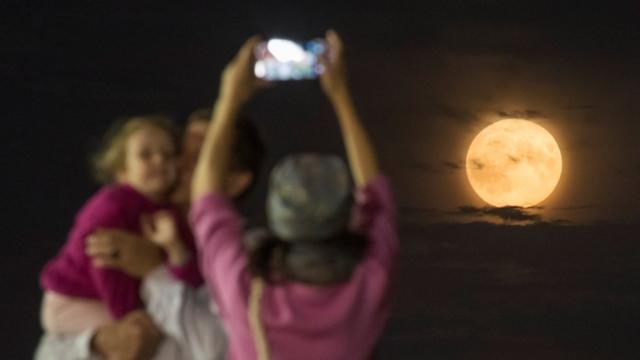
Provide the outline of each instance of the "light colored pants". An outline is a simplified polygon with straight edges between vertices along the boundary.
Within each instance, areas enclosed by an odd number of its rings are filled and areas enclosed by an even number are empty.
[[[107,308],[101,301],[92,299],[70,297],[49,291],[45,291],[41,308],[41,323],[44,331],[49,333],[66,334],[77,334],[86,330],[98,328],[113,323],[114,320]]]

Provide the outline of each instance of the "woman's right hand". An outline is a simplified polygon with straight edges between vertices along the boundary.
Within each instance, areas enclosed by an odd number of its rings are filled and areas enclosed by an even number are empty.
[[[133,233],[117,229],[101,229],[88,236],[85,251],[87,255],[91,257],[95,266],[118,269],[135,278],[142,278],[159,266],[164,263],[163,255],[161,249],[157,246],[149,241]]]
[[[222,74],[219,97],[238,105],[242,105],[250,99],[257,90],[268,85],[267,81],[257,78],[254,74],[254,50],[261,40],[260,36],[254,35],[245,42],[240,49],[237,54],[225,68]]]

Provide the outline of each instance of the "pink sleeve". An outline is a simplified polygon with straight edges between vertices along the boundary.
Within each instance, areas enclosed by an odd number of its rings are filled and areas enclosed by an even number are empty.
[[[364,186],[356,189],[355,200],[356,202],[353,227],[366,234],[370,240],[369,256],[380,261],[385,268],[391,268],[398,248],[398,243],[396,225],[396,213],[395,204],[388,179],[384,175],[379,175]]]
[[[91,264],[91,260],[84,253],[84,248],[86,241],[86,237],[100,228],[106,228],[129,229],[128,224],[123,214],[125,214],[117,202],[103,201],[94,205],[79,217],[79,221],[74,231],[74,236],[78,236],[79,238],[77,243],[81,246],[80,250],[89,263],[89,275],[96,290],[100,298],[105,304],[115,318],[119,319],[131,311],[138,307],[140,303],[138,293],[139,281],[129,276],[120,270],[97,268]]]
[[[241,242],[243,234],[240,218],[230,200],[220,193],[214,193],[203,196],[192,205],[191,214],[191,220],[194,231],[200,262],[200,268],[204,279],[221,312],[231,316],[245,316],[250,277],[247,267],[247,257]]]

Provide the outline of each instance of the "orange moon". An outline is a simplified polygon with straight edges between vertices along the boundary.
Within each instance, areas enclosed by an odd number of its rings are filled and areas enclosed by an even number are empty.
[[[473,140],[467,153],[466,162],[466,170],[469,181],[475,192],[486,202],[496,207],[511,206],[530,207],[538,204],[548,197],[556,187],[562,172],[562,156],[558,145],[553,136],[545,129],[532,121],[517,119],[505,119],[494,123],[481,131]]]

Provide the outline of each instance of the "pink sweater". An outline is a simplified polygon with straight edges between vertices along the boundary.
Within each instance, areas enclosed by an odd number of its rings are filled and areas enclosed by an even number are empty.
[[[388,318],[388,299],[389,279],[397,249],[397,237],[395,227],[395,211],[392,197],[387,180],[382,175],[360,190],[356,195],[356,210],[364,220],[364,227],[370,241],[368,251],[347,282],[327,287],[316,287],[294,282],[279,283],[275,285],[266,284],[261,303],[261,320],[265,329],[272,359],[364,359],[369,358]],[[206,283],[224,321],[229,340],[229,359],[256,359],[256,351],[247,315],[251,276],[248,269],[247,256],[241,244],[243,233],[240,219],[230,201],[219,192],[201,197],[192,207],[191,219],[201,259],[201,269]]]
[[[118,270],[97,268],[91,265],[91,260],[85,253],[85,243],[86,237],[99,229],[121,229],[140,234],[140,215],[150,214],[159,210],[168,210],[173,212],[183,238],[188,246],[195,251],[193,239],[186,222],[173,205],[155,203],[127,185],[112,185],[103,187],[87,201],[76,216],[74,225],[69,234],[67,241],[56,257],[49,261],[41,272],[40,282],[43,289],[72,297],[95,299],[103,301],[115,319],[119,319],[139,306],[139,281]],[[196,256],[192,261],[183,267],[171,269],[174,276],[195,287],[203,282],[197,266]]]

